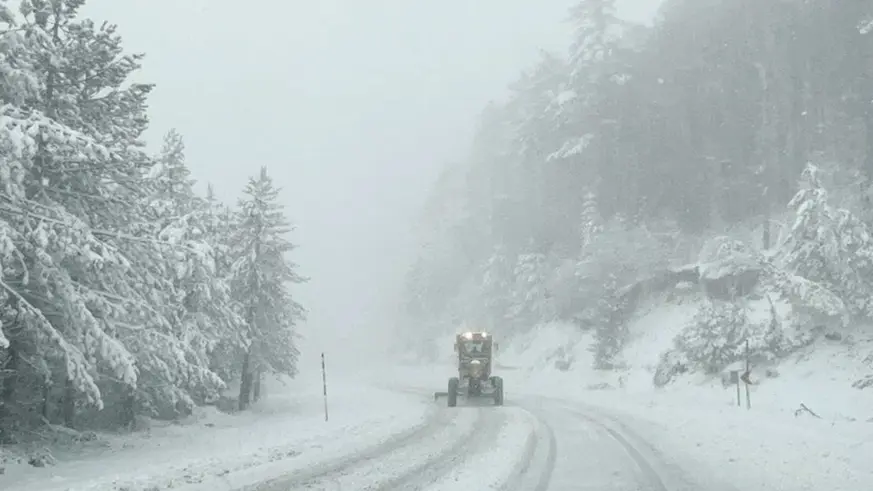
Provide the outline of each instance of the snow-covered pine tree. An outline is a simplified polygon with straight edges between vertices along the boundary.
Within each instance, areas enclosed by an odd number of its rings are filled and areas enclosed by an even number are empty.
[[[503,246],[497,246],[491,255],[485,262],[479,273],[478,295],[481,305],[476,313],[477,318],[469,321],[480,322],[484,321],[488,323],[484,328],[497,332],[504,328],[512,305],[512,298],[516,257]]]
[[[581,243],[581,248],[584,255],[586,247],[590,245],[596,236],[603,231],[603,223],[598,208],[596,196],[592,191],[586,193],[582,208],[582,213],[580,227],[581,235],[580,239]]]
[[[674,341],[679,351],[684,353],[689,363],[695,368],[700,368],[706,373],[716,373],[729,364],[742,358],[745,353],[745,343],[751,333],[749,323],[744,306],[729,302],[714,301],[700,309],[692,324],[681,332]]]
[[[873,240],[866,224],[849,210],[836,208],[828,203],[828,194],[821,181],[819,168],[810,163],[801,175],[801,187],[789,204],[796,214],[790,235],[782,250],[782,259],[785,265],[807,279],[819,283],[838,294],[843,300],[853,316],[863,319],[873,319],[873,245]]]
[[[570,48],[568,63],[569,67],[568,95],[563,97],[567,100],[564,121],[565,127],[561,133],[569,137],[559,155],[568,156],[579,154],[586,146],[592,135],[598,135],[601,116],[596,110],[601,109],[610,95],[608,84],[615,82],[624,73],[617,55],[620,48],[620,41],[627,24],[617,17],[615,0],[580,0],[570,11],[570,20],[575,28],[574,38]]]
[[[159,223],[150,212],[152,190],[145,176],[153,161],[142,149],[140,137],[148,122],[144,109],[151,85],[128,83],[129,76],[139,68],[140,55],[125,55],[115,27],[76,18],[81,1],[50,2],[39,0],[22,2],[24,36],[16,48],[30,52],[15,52],[17,67],[30,60],[38,90],[16,100],[48,116],[48,124],[32,125],[28,131],[36,147],[27,164],[23,192],[17,211],[26,211],[20,230],[41,230],[51,226],[47,250],[22,269],[21,294],[52,325],[95,366],[91,370],[93,386],[80,384],[64,367],[75,366],[63,360],[49,365],[42,377],[48,385],[64,387],[61,394],[44,391],[51,400],[41,405],[48,408],[59,398],[64,420],[69,424],[79,396],[100,406],[110,392],[117,394],[129,423],[137,398],[142,409],[191,407],[191,393],[213,391],[222,384],[192,349],[174,315],[182,299],[172,284],[175,271],[168,266],[164,254],[180,247],[158,239]],[[35,235],[24,251],[34,255],[44,248],[41,236]],[[32,281],[34,267],[38,265],[43,283]],[[131,353],[135,353],[135,368],[131,368]]]
[[[65,206],[69,211],[94,226],[106,229],[114,227],[121,229],[132,216],[138,216],[137,206],[145,191],[141,184],[142,175],[151,165],[151,160],[144,150],[140,139],[148,124],[146,112],[147,98],[154,85],[130,82],[131,75],[140,69],[142,55],[125,54],[116,26],[110,24],[96,25],[92,20],[79,18],[78,13],[85,0],[48,1],[44,0],[23,0],[20,11],[24,14],[24,28],[31,48],[38,53],[34,68],[43,86],[38,99],[28,102],[54,120],[86,135],[106,150],[95,158],[83,158],[78,153],[65,152],[47,142],[41,142],[37,182],[39,190]]]
[[[201,202],[200,221],[206,242],[210,245],[214,264],[214,277],[230,288],[233,275],[232,267],[234,260],[232,246],[233,226],[236,218],[233,209],[216,198],[213,187],[208,184],[205,199]],[[222,336],[211,352],[210,361],[210,368],[226,382],[239,379],[240,375],[240,366],[237,360],[245,345],[245,323],[231,294],[230,301],[226,307],[233,309],[233,314],[227,314],[226,320],[233,320],[237,327],[227,336]]]
[[[107,377],[126,387],[135,386],[137,377],[133,359],[106,322],[106,317],[114,315],[117,307],[106,302],[106,289],[98,293],[86,286],[90,279],[122,273],[129,265],[117,249],[106,243],[87,222],[69,212],[62,201],[45,191],[52,186],[52,172],[72,160],[105,162],[111,151],[105,144],[55,118],[57,106],[45,102],[52,99],[48,74],[44,67],[49,51],[44,44],[52,38],[40,35],[35,24],[27,24],[0,33],[0,69],[9,83],[4,85],[3,123],[0,132],[5,157],[0,167],[3,201],[0,217],[5,225],[2,287],[7,298],[0,320],[10,348],[3,363],[10,376],[3,380],[4,412],[17,405],[20,409],[18,424],[35,424],[55,420],[58,411],[64,423],[71,425],[77,398],[103,408],[104,398],[98,386],[100,377]],[[4,22],[13,22],[10,16],[2,15]]]
[[[220,211],[212,195],[208,196],[210,202],[195,195],[193,188],[195,183],[185,162],[183,138],[174,129],[165,136],[163,148],[151,175],[149,188],[155,191],[150,208],[155,214],[158,239],[172,246],[166,248],[164,256],[169,271],[173,273],[170,277],[174,294],[174,300],[168,304],[170,321],[173,325],[173,331],[185,348],[188,359],[196,360],[196,366],[209,376],[203,379],[208,384],[196,384],[186,387],[194,402],[202,403],[214,399],[224,384],[216,384],[211,372],[216,352],[226,345],[237,347],[242,346],[241,329],[243,325],[241,317],[234,307],[229,286],[227,267],[219,268],[217,254],[224,254],[227,228],[218,228],[216,213]],[[223,378],[224,382],[230,382],[230,378]]]
[[[307,281],[297,273],[297,267],[286,255],[296,247],[286,237],[293,230],[279,201],[279,192],[265,168],[261,168],[259,175],[250,179],[239,202],[232,247],[236,259],[233,265],[233,294],[241,309],[241,313],[246,326],[245,338],[248,347],[240,354],[241,378],[239,404],[241,410],[246,409],[262,373],[267,372],[295,376],[297,369],[296,325],[305,317],[305,310],[292,296],[290,286]]]
[[[570,16],[575,28],[575,35],[570,51],[569,62],[571,66],[571,85],[575,87],[581,87],[603,76],[609,76],[614,74],[605,63],[611,62],[627,24],[617,16],[616,0],[581,0],[571,8]]]
[[[155,194],[154,198],[158,198],[174,208],[161,213],[165,216],[176,217],[183,215],[196,207],[195,200],[194,186],[196,182],[191,178],[191,174],[186,164],[185,157],[185,146],[183,138],[176,129],[171,129],[164,137],[163,145],[156,165],[149,174]]]
[[[507,316],[507,321],[514,329],[525,329],[540,323],[554,321],[558,314],[553,296],[549,288],[549,281],[555,270],[554,266],[546,255],[538,253],[519,254],[514,271],[514,283],[511,287],[512,296],[510,309]]]
[[[594,355],[593,365],[595,369],[606,370],[615,368],[617,356],[621,351],[627,339],[627,327],[623,318],[623,307],[618,280],[615,274],[608,274],[596,301],[596,305],[590,310],[594,313],[591,320],[594,325],[594,341],[590,349]]]

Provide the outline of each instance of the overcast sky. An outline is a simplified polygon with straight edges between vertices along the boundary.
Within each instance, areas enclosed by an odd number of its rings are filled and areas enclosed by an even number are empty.
[[[308,339],[302,347],[312,354],[351,346],[359,349],[376,341],[390,322],[389,315],[410,250],[409,225],[441,163],[463,156],[478,112],[544,49],[564,52],[570,30],[564,21],[572,0],[156,0],[89,0],[85,15],[117,24],[129,50],[147,54],[140,80],[158,84],[151,100],[152,129],[147,137],[154,147],[169,128],[176,127],[186,139],[188,163],[200,183],[211,182],[221,197],[234,201],[247,178],[265,164],[283,191],[288,213],[298,228],[293,238],[300,246],[294,258],[311,281],[298,292],[311,314],[301,333]],[[624,16],[643,21],[651,17],[660,0],[620,0]]]

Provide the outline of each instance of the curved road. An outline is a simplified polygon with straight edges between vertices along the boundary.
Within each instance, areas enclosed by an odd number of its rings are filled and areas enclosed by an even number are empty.
[[[336,490],[351,491],[429,490],[570,491],[668,491],[712,490],[692,481],[683,469],[668,461],[649,444],[609,415],[594,408],[556,399],[536,397],[523,397],[510,400],[502,407],[471,405],[448,408],[436,403],[425,422],[364,451],[315,466],[304,473],[293,474],[244,489],[248,491]],[[423,393],[414,389],[402,389],[406,392]]]

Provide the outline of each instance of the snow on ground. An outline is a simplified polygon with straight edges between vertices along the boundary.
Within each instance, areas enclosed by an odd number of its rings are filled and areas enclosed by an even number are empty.
[[[25,464],[9,466],[0,478],[0,489],[7,491],[81,490],[86,491],[183,489],[216,491],[269,478],[370,446],[396,433],[422,423],[434,407],[421,397],[363,386],[355,380],[347,382],[335,381],[331,383],[329,422],[324,421],[321,385],[296,382],[287,387],[272,386],[267,398],[251,411],[230,415],[211,410],[199,410],[197,417],[178,425],[155,426],[148,433],[140,432],[128,435],[101,435],[99,443],[76,455],[55,455],[59,464],[43,468],[35,468]]]
[[[873,370],[864,357],[873,350],[873,337],[859,329],[851,335],[852,342],[824,340],[773,367],[752,367],[751,409],[746,408],[745,390],[741,390],[741,404],[738,408],[736,386],[724,386],[719,377],[687,376],[664,388],[656,389],[651,382],[658,355],[669,347],[673,337],[694,312],[685,305],[670,305],[645,311],[631,325],[631,337],[624,358],[634,361],[626,372],[596,372],[591,369],[590,339],[573,332],[573,326],[547,325],[537,328],[538,341],[520,340],[520,348],[511,347],[502,362],[516,369],[506,372],[507,401],[512,401],[512,393],[535,394],[573,402],[618,419],[623,425],[684,465],[701,465],[715,481],[733,483],[738,490],[798,490],[859,491],[873,488],[873,470],[868,463],[873,456],[873,390],[854,389],[850,384]],[[553,361],[560,356],[574,359],[569,370],[561,370]],[[802,404],[820,416],[820,419],[800,409]],[[568,350],[567,339],[577,343]]]
[[[490,452],[469,452],[469,459],[446,468],[441,464],[428,467],[438,478],[437,489],[480,489],[497,485],[529,451],[532,435],[542,433],[541,422],[511,405],[537,395],[613,420],[655,447],[658,454],[682,467],[691,468],[745,491],[797,491],[801,490],[860,491],[873,488],[873,419],[873,390],[859,391],[850,384],[872,370],[864,356],[873,350],[873,338],[859,329],[850,341],[824,341],[772,367],[753,367],[752,408],[737,407],[735,387],[724,387],[718,377],[687,376],[660,390],[651,385],[654,363],[692,313],[688,305],[643,308],[631,326],[631,340],[623,355],[632,362],[626,372],[595,372],[591,368],[590,336],[567,324],[541,325],[527,336],[502,345],[496,356],[496,372],[504,377],[507,403],[507,424],[495,428]],[[0,478],[0,490],[79,490],[88,491],[180,489],[186,491],[222,491],[265,480],[372,447],[407,429],[421,426],[435,411],[431,392],[446,390],[447,379],[455,373],[450,341],[438,365],[391,365],[389,359],[360,369],[355,379],[330,380],[330,422],[323,421],[320,376],[285,387],[271,386],[266,400],[250,412],[233,415],[204,410],[183,424],[155,426],[149,432],[126,435],[104,435],[79,456],[56,454],[59,464],[38,470],[25,464],[9,467]],[[419,451],[422,463],[454,444],[451,430],[441,445]],[[469,431],[469,422],[461,418],[457,430]],[[474,470],[488,468],[488,482]],[[821,417],[797,410],[803,405]],[[370,479],[362,466],[361,475],[353,478]]]
[[[623,386],[632,387],[652,388],[652,376],[660,360],[660,356],[673,347],[673,340],[693,319],[699,309],[701,298],[693,294],[676,298],[671,302],[652,302],[647,302],[637,310],[635,317],[628,324],[629,339],[622,353],[621,359],[629,367],[624,374]],[[586,367],[591,367],[590,358],[586,360]],[[585,344],[590,346],[590,337]]]
[[[715,408],[695,406],[682,401],[648,401],[606,394],[584,395],[575,395],[580,404],[591,404],[603,409],[603,413],[615,417],[632,431],[658,447],[662,454],[687,467],[692,466],[717,482],[731,483],[738,489],[749,491],[794,491],[805,490],[860,491],[873,488],[873,472],[869,464],[873,451],[873,424],[839,423],[804,417],[800,418],[732,407]]]
[[[486,451],[479,451],[453,468],[432,486],[428,487],[428,491],[446,491],[500,489],[502,484],[515,478],[514,474],[531,458],[533,439],[536,433],[543,431],[539,426],[537,420],[530,414],[515,408],[500,408],[508,418]]]

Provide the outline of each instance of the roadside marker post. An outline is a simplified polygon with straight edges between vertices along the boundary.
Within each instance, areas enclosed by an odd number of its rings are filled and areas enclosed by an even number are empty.
[[[327,391],[326,376],[325,355],[322,351],[321,358],[321,364],[323,379],[323,389],[324,411],[324,416],[326,423],[329,419],[328,414],[328,408]]]

